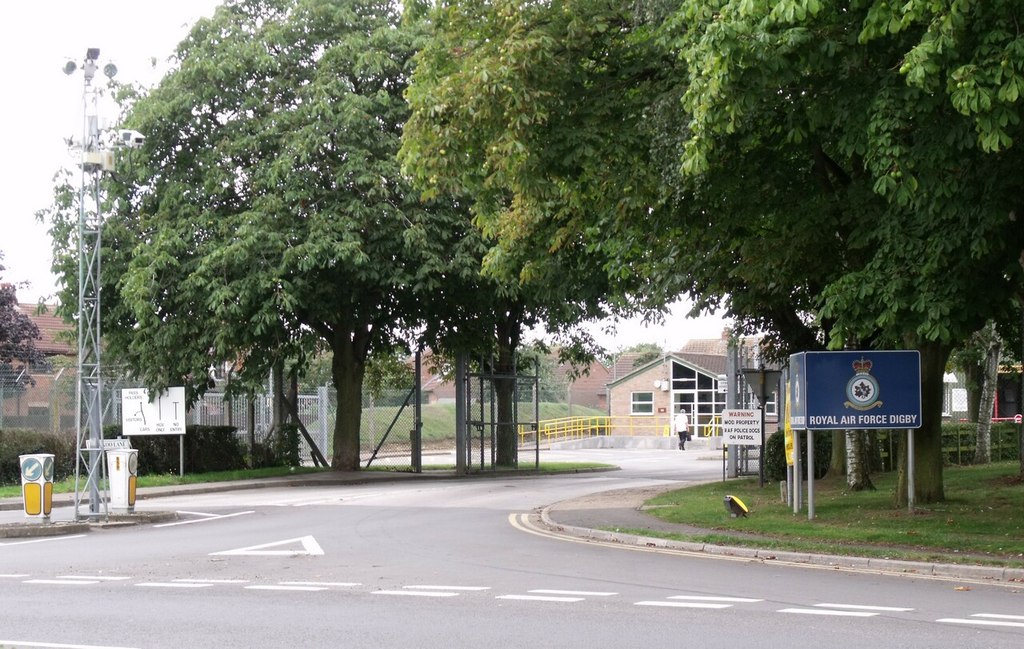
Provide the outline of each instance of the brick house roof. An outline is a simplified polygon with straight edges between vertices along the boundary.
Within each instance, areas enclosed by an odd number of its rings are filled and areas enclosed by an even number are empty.
[[[19,303],[17,307],[20,312],[30,318],[39,330],[41,338],[36,341],[36,349],[47,356],[77,356],[77,350],[74,343],[74,327],[55,314],[56,306],[52,305],[45,305],[46,313],[39,313],[39,305]]]

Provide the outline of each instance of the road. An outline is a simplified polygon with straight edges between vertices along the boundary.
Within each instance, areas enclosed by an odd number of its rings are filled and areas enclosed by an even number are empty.
[[[1024,588],[847,572],[614,547],[546,535],[529,525],[529,512],[551,503],[601,491],[675,484],[721,476],[719,463],[681,460],[679,452],[646,450],[597,450],[577,453],[623,466],[621,471],[540,477],[420,480],[358,485],[269,488],[141,501],[139,508],[180,511],[182,519],[174,523],[92,531],[81,536],[0,541],[0,646],[109,648],[252,647],[468,648],[522,646],[557,647],[799,647],[827,642],[840,647],[1021,647],[1024,638]]]

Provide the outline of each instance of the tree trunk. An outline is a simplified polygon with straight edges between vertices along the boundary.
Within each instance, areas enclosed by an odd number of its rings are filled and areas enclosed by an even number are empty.
[[[846,450],[847,476],[847,487],[852,491],[874,490],[875,488],[870,478],[870,460],[868,450],[868,431],[851,429],[844,432]]]
[[[914,493],[915,503],[922,504],[944,501],[942,439],[941,430],[943,395],[943,377],[951,349],[948,345],[937,343],[925,343],[918,346],[921,358],[922,427],[913,431],[914,447],[915,486]],[[907,506],[907,445],[904,440],[900,447],[898,485],[896,493],[896,505]],[[905,431],[901,431],[905,439]]]
[[[495,390],[497,410],[496,433],[496,449],[495,466],[513,467],[517,465],[518,457],[518,438],[515,416],[515,388],[516,384],[514,354],[506,345],[499,345],[499,351],[495,369],[496,376],[493,380]]]
[[[981,395],[977,420],[976,444],[974,460],[974,464],[987,464],[991,462],[991,423],[996,391],[1002,342],[996,332],[994,320],[985,325],[984,338],[986,345],[986,352],[982,382]]]
[[[848,431],[834,430],[832,433],[832,440],[831,455],[828,472],[828,475],[847,475],[848,470],[847,459],[848,449],[846,439]]]
[[[362,410],[361,406],[362,388],[365,366],[365,354],[360,351],[358,341],[345,340],[345,336],[339,336],[340,340],[333,346],[332,375],[337,395],[337,410],[335,424],[331,465],[334,470],[352,471],[360,469],[360,431]]]

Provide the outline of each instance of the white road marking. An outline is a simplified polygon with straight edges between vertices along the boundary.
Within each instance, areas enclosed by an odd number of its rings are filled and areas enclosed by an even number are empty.
[[[134,585],[140,587],[174,588],[205,588],[214,585],[210,583],[178,582],[143,582]]]
[[[378,590],[371,593],[375,595],[391,595],[408,596],[431,597],[454,597],[459,595],[455,592],[427,591],[403,590]]]
[[[1024,616],[1018,615],[995,614],[979,613],[977,614],[972,614],[971,618],[972,617],[976,617],[996,619],[1024,621]]]
[[[248,590],[263,590],[286,591],[295,591],[316,592],[328,590],[328,587],[316,586],[284,585],[252,585],[243,587]]]
[[[196,519],[159,524],[152,525],[155,528],[159,528],[186,525],[224,519],[256,513],[253,511],[245,511],[219,515],[180,511],[177,513],[198,516],[202,517]]]
[[[22,579],[31,576],[28,574],[0,574],[0,578]]]
[[[93,580],[97,582],[102,581],[125,581],[130,579],[130,577],[122,576],[102,576],[80,575],[59,575],[56,579],[85,580]]]
[[[297,556],[303,555],[322,556],[324,552],[312,535],[291,539],[224,551],[210,553],[210,556]],[[266,549],[296,543],[301,544],[303,550],[270,550]]]
[[[536,589],[528,591],[532,593],[556,595],[580,596],[585,597],[589,596],[600,597],[607,597],[616,595],[619,593],[611,592],[598,592],[584,591],[562,590]]]
[[[693,600],[713,602],[751,603],[755,603],[765,601],[762,599],[735,597],[710,596],[688,595],[677,595],[675,596],[671,596],[667,599],[674,600]]]
[[[0,547],[40,543],[68,540],[80,538],[84,538],[85,534],[78,534],[76,535],[72,535],[48,537],[37,538],[21,541],[17,541],[0,543]]]
[[[813,606],[817,607],[838,609],[871,611],[888,612],[908,612],[916,610],[912,608],[877,606],[831,603],[820,603]]]
[[[172,580],[174,583],[189,583],[208,584],[212,585],[217,584],[244,584],[249,583],[250,580],[240,579],[210,579],[188,578],[181,578]]]
[[[361,583],[351,582],[320,582],[298,581],[285,581],[280,583],[281,585],[296,586],[321,586],[326,588],[335,587],[357,587],[362,585]]]
[[[37,647],[55,649],[133,649],[135,648],[108,646],[104,645],[85,645],[56,643],[25,641],[21,640],[10,640],[0,639],[0,646],[5,647]]]
[[[732,608],[732,604],[720,603],[698,602],[666,601],[659,600],[657,601],[640,601],[633,604],[637,606],[670,607],[677,608],[716,609]]]
[[[811,609],[793,608],[787,608],[776,611],[780,613],[785,613],[811,615],[835,616],[854,617],[873,617],[879,614],[876,612],[841,610]]]
[[[944,618],[935,621],[941,623],[965,624],[989,626],[1024,628],[1024,622],[1014,622],[990,619],[968,619]]]
[[[65,585],[92,585],[100,583],[100,581],[79,579],[31,579],[23,582],[24,584]]]
[[[483,591],[490,590],[490,587],[482,586],[455,586],[433,585],[408,585],[402,588],[408,589],[430,590],[453,591]]]
[[[496,599],[508,600],[531,601],[556,602],[575,602],[584,601],[584,598],[580,597],[541,596],[523,595],[506,595],[502,596],[497,596]]]

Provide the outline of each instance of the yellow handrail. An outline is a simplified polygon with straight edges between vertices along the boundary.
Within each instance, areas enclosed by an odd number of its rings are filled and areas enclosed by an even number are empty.
[[[652,417],[616,416],[586,416],[584,417],[566,417],[540,421],[537,427],[541,442],[554,442],[598,436],[616,435],[627,436],[670,436],[670,425]],[[520,427],[520,443],[532,441],[534,430]]]

